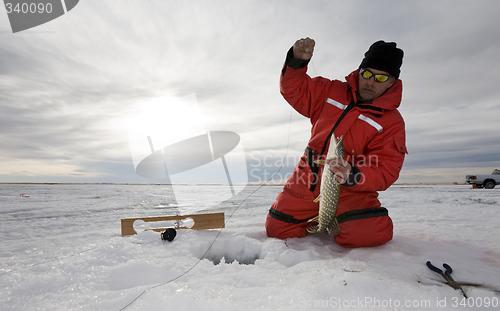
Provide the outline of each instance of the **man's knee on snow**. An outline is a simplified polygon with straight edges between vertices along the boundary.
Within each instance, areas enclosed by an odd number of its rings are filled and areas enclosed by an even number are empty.
[[[265,226],[267,234],[270,237],[282,239],[293,238],[300,238],[305,237],[307,233],[305,227],[297,224],[293,224],[284,222],[279,220],[277,220],[268,215],[266,221]]]
[[[393,224],[391,218],[388,216],[383,216],[379,217],[370,218],[348,221],[340,224],[341,228],[341,232],[334,237],[336,243],[346,248],[369,247],[383,245],[392,239],[393,235]]]

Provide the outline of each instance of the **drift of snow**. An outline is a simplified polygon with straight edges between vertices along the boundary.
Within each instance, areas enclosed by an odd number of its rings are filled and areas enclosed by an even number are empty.
[[[203,212],[225,212],[226,228],[219,230],[179,230],[173,242],[161,241],[159,233],[149,231],[125,238],[120,235],[120,218],[168,215],[176,214],[171,204],[172,196],[167,187],[158,185],[0,185],[0,304],[4,310],[254,310],[498,310],[500,296],[494,289],[500,288],[500,243],[498,237],[498,213],[500,209],[500,189],[474,190],[469,186],[394,186],[380,195],[383,206],[387,207],[395,225],[394,239],[386,245],[372,248],[346,249],[335,244],[331,235],[312,234],[302,239],[277,240],[266,236],[264,224],[268,209],[282,188],[278,186],[249,186],[234,198]],[[441,277],[425,266],[427,260],[440,267],[446,262],[454,268],[453,275],[456,281],[480,283],[488,287],[463,287],[471,299],[463,300],[461,293],[439,282]],[[193,205],[203,205],[203,198],[193,195]],[[215,194],[221,188],[212,185]],[[21,192],[30,197],[20,197]]]

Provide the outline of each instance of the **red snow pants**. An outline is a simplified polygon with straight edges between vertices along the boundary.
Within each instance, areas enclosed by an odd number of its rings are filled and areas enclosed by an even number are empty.
[[[333,237],[336,243],[346,248],[367,247],[382,245],[391,240],[393,236],[393,224],[385,208],[380,207],[380,203],[377,198],[379,193],[356,193],[343,190],[340,196],[337,216],[340,224],[341,232]],[[277,219],[268,214],[265,225],[268,236],[281,239],[292,238],[299,238],[304,237],[308,234],[306,229],[310,224],[303,220],[309,219],[318,215],[319,208],[319,204],[313,202],[316,195],[307,189],[300,190],[296,188],[292,190],[290,186],[285,185],[284,189],[277,197],[276,202],[272,205],[272,209],[290,216],[297,220],[291,223]]]

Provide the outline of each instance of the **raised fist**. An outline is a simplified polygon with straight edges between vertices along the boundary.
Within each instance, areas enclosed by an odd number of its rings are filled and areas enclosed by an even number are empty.
[[[307,60],[311,59],[314,50],[315,42],[314,40],[308,37],[296,41],[293,47],[294,58],[297,59],[303,60]]]

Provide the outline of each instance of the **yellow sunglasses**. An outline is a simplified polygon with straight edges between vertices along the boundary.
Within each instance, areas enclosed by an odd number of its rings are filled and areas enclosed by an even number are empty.
[[[390,77],[389,75],[381,74],[375,74],[369,70],[364,68],[360,70],[360,73],[363,78],[368,80],[373,76],[375,81],[381,83],[388,81]]]

